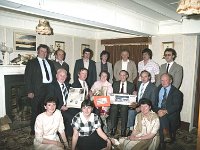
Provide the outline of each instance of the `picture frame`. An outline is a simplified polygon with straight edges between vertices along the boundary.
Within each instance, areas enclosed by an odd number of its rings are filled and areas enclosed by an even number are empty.
[[[111,94],[110,97],[110,103],[113,104],[128,105],[129,105],[133,102],[136,102],[136,98],[137,96],[136,95],[122,94]]]
[[[163,48],[164,52],[166,48],[174,48],[174,42],[172,41],[170,42],[162,42]]]
[[[68,97],[66,101],[67,107],[72,108],[81,108],[81,104],[85,98],[85,92],[86,92],[84,88],[70,88],[69,90]]]
[[[14,49],[17,51],[36,51],[36,35],[26,33],[22,33],[16,32],[14,34]]]
[[[94,101],[95,107],[106,107],[110,106],[110,96],[94,96],[93,99],[94,97]]]
[[[90,45],[86,44],[81,44],[81,56],[83,54],[83,50],[86,48],[90,48]]]
[[[65,42],[61,41],[55,41],[55,47],[54,45],[55,49],[55,50],[59,50],[60,49],[65,51]]]

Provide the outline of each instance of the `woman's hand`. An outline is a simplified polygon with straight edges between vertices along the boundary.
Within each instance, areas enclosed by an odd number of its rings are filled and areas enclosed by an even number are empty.
[[[64,145],[60,142],[58,141],[57,140],[55,145],[60,146],[58,147],[64,148]]]

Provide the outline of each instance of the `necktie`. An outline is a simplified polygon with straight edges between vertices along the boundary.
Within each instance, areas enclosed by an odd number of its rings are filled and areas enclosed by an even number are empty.
[[[142,82],[141,87],[139,98],[138,100],[140,100],[142,98],[144,91],[144,82],[143,84]]]
[[[166,73],[168,73],[169,69],[169,65],[171,65],[169,63],[167,64]]]
[[[83,87],[85,90],[85,96],[89,95],[88,94],[87,85],[86,87],[86,83],[87,82],[83,81]]]
[[[168,89],[164,88],[164,92],[162,101],[161,106],[161,108],[166,108],[166,104],[167,96],[167,90]]]
[[[67,90],[66,86],[63,84],[62,85],[62,91],[64,98],[63,103],[64,101],[64,106],[66,104],[67,94],[68,93]]]
[[[121,88],[120,93],[124,93],[124,83],[122,83],[122,87]]]
[[[47,80],[50,80],[49,74],[45,63],[45,60],[42,60],[43,62],[44,67],[46,75]]]

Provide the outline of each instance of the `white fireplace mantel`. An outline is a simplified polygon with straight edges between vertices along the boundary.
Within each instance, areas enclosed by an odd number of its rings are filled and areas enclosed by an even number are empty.
[[[7,75],[15,75],[24,74],[25,69],[25,65],[1,65],[0,68],[0,82],[1,80],[0,89],[0,117],[4,117],[6,114],[5,96],[5,83],[4,76]]]

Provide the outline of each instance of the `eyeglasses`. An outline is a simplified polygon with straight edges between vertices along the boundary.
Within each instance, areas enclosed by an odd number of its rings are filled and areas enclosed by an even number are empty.
[[[172,54],[164,54],[165,58],[167,56],[172,56]]]

